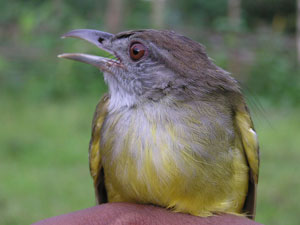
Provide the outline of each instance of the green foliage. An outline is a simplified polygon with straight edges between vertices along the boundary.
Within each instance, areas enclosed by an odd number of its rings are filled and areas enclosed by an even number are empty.
[[[297,178],[300,167],[298,160],[300,156],[299,152],[300,138],[299,128],[300,126],[299,110],[293,112],[285,109],[281,110],[275,109],[270,109],[266,110],[268,123],[256,119],[255,122],[257,131],[259,136],[261,161],[260,168],[260,173],[258,189],[258,194],[257,215],[256,220],[263,224],[270,224],[274,225],[287,224],[291,224],[295,225],[299,223],[298,216],[300,196],[298,191],[300,187],[300,182]]]
[[[300,98],[300,72],[298,67],[294,59],[294,53],[289,52],[289,50],[284,48],[285,44],[282,46],[278,47],[274,46],[280,44],[269,40],[267,42],[263,41],[264,46],[262,46],[257,50],[253,64],[256,65],[251,68],[250,73],[246,82],[249,87],[251,87],[251,91],[257,95],[264,98],[269,100],[273,103],[277,105],[298,105]]]
[[[151,1],[146,1],[126,0],[127,4],[126,3],[127,7],[125,7],[125,12],[126,14],[123,22],[126,27],[130,27],[132,29],[142,29],[151,28],[151,15],[150,17],[151,9]]]
[[[1,117],[0,141],[1,145],[0,158],[0,177],[1,181],[0,190],[0,224],[7,225],[30,224],[40,219],[89,207],[95,204],[92,182],[90,178],[88,166],[88,146],[90,131],[90,123],[95,104],[99,96],[91,97],[84,99],[57,103],[43,102],[37,103],[7,98],[1,101],[0,113]]]
[[[276,27],[276,21],[282,23],[284,31],[294,32],[295,30],[296,22],[295,24],[296,18],[296,0],[242,0],[242,5],[244,18],[248,21],[248,26],[255,28],[256,26],[263,25],[272,24]]]
[[[216,0],[212,1],[200,0],[190,0],[188,5],[186,1],[175,1],[171,6],[180,19],[181,24],[192,26],[190,25],[197,26],[204,26],[208,27],[214,24],[214,22],[220,18],[224,18],[227,13],[227,0]]]

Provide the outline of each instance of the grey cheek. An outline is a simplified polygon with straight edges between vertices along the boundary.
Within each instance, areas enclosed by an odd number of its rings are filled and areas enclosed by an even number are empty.
[[[134,80],[130,82],[130,86],[131,86],[133,91],[138,95],[142,95],[144,93],[143,88],[142,82],[140,80],[136,79],[137,80]]]

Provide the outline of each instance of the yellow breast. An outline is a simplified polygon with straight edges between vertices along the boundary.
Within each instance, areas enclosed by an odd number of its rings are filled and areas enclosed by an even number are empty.
[[[162,126],[158,123],[152,122],[149,118],[142,121],[133,116],[126,124],[119,125],[120,117],[108,122],[103,137],[103,146],[101,147],[102,163],[105,175],[105,182],[109,202],[121,202],[148,203],[170,208],[176,211],[189,213],[194,215],[207,216],[214,212],[220,212],[239,213],[243,205],[248,187],[248,169],[245,158],[241,150],[241,143],[237,139],[234,144],[226,143],[218,143],[208,148],[205,143],[199,142],[199,125],[205,131],[204,123],[190,124],[190,132],[186,132],[185,128],[182,124],[169,121]],[[192,127],[198,125],[198,130]]]

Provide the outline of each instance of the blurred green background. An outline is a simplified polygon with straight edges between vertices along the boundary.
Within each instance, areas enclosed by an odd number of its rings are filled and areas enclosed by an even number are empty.
[[[85,42],[71,39],[65,40],[59,39],[62,34],[72,29],[87,28],[116,32],[129,29],[144,28],[172,29],[204,44],[210,57],[219,65],[229,71],[241,82],[248,99],[258,134],[261,147],[261,164],[258,196],[257,221],[266,224],[299,224],[300,198],[300,150],[300,75],[297,51],[297,0],[291,0],[177,0],[100,0],[96,1],[66,0],[18,0],[10,1],[0,0],[0,161],[0,225],[28,224],[49,217],[93,206],[95,202],[93,189],[88,167],[88,144],[90,136],[90,125],[95,105],[102,94],[107,90],[100,72],[91,66],[56,58],[58,54],[65,52],[78,52],[101,54],[99,50]]]

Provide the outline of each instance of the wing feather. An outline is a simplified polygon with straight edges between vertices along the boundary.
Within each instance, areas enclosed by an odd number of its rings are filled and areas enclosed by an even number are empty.
[[[254,219],[255,215],[256,205],[256,196],[258,179],[259,169],[259,147],[256,133],[248,110],[245,104],[243,102],[235,111],[235,123],[241,139],[243,147],[247,160],[250,169],[249,174],[249,181],[248,192],[244,206],[242,211],[246,212],[249,218]]]
[[[99,204],[107,202],[107,194],[105,189],[104,178],[104,172],[101,164],[100,145],[100,132],[104,121],[107,115],[107,108],[109,100],[109,97],[106,93],[101,99],[98,104],[97,103],[96,109],[92,123],[92,134],[89,146],[89,160],[90,172],[94,182],[94,186],[97,200]]]

